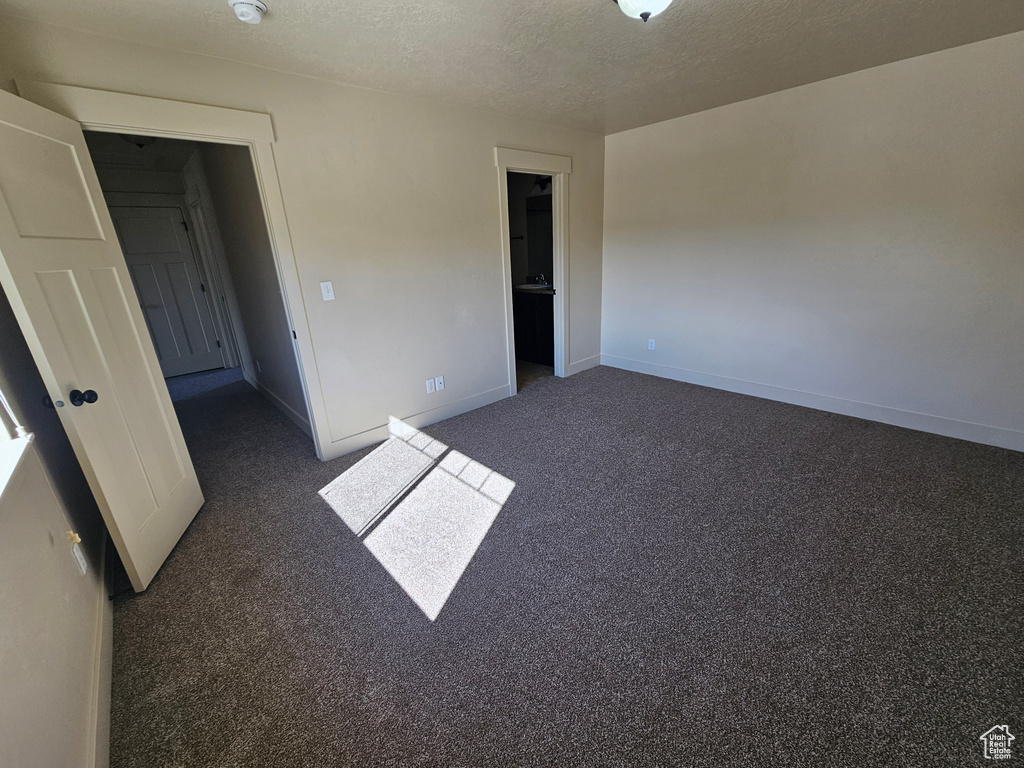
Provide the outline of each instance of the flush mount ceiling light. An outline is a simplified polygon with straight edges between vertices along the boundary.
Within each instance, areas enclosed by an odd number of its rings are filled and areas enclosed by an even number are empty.
[[[123,134],[118,134],[121,139],[126,142],[134,145],[141,149],[152,144],[156,141],[156,137],[150,136]]]
[[[671,4],[672,0],[614,0],[618,5],[624,14],[632,18],[641,19],[646,23],[650,17],[657,15],[662,12]]]
[[[228,0],[238,19],[248,24],[259,24],[267,10],[267,6],[259,0]]]

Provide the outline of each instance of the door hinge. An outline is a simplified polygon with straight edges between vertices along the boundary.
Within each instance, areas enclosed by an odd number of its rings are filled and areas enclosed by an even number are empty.
[[[293,329],[292,333],[293,335],[293,339],[297,340],[297,336],[295,331]]]
[[[205,285],[201,283],[200,288],[201,286],[201,291],[205,293],[206,292]]]
[[[183,220],[182,223],[186,231],[189,231],[189,227],[187,222]]]
[[[221,342],[222,341],[218,340],[216,341],[218,349],[219,348],[221,348]]]

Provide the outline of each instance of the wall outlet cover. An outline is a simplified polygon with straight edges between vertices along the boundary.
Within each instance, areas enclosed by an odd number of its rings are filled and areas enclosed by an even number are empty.
[[[335,296],[333,288],[333,283],[330,281],[322,281],[320,284],[324,301],[331,301],[335,299]]]
[[[434,378],[436,389],[438,391],[444,390],[445,386],[444,377],[442,376],[438,376]]]
[[[76,559],[83,576],[87,573],[88,569],[87,562],[81,548],[80,544],[76,543],[73,546],[72,551]]]
[[[425,380],[426,386],[426,390],[428,394],[435,392],[435,381],[432,377]]]
[[[648,350],[655,350],[655,340],[653,339],[649,339],[648,342]]]

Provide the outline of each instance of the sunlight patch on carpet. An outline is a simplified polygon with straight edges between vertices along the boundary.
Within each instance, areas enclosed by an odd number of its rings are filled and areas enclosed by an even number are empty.
[[[391,416],[389,423],[390,438],[319,492],[354,533],[364,537],[362,542],[431,622],[436,619],[515,486],[513,481]]]

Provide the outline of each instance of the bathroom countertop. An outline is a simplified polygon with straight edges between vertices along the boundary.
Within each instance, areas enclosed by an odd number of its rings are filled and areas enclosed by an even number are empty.
[[[555,289],[553,288],[538,289],[517,287],[513,286],[513,292],[515,293],[539,295],[555,295]]]

